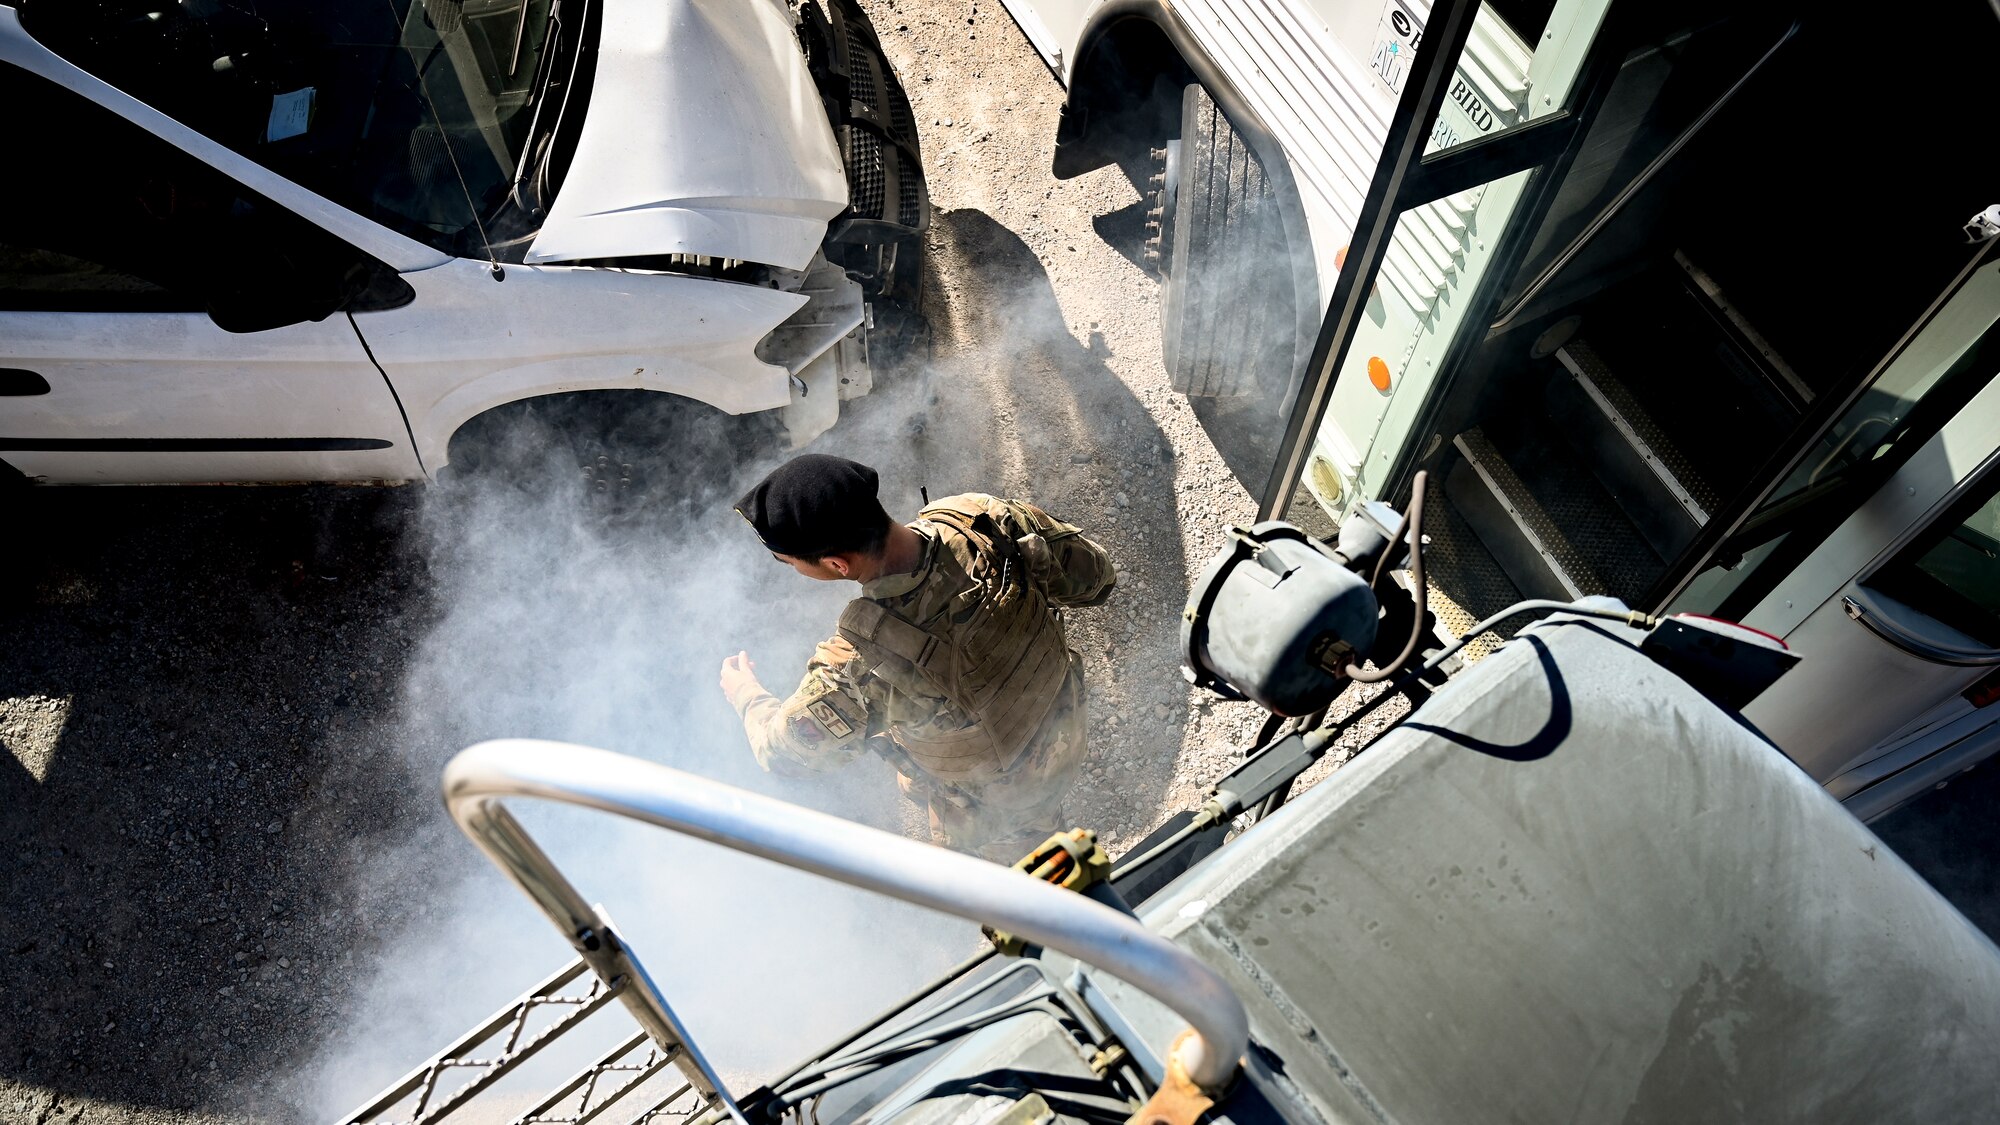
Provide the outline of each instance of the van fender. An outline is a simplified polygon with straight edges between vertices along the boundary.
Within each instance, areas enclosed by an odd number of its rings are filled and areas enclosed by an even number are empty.
[[[494,407],[527,398],[585,390],[643,389],[683,395],[732,414],[788,407],[795,397],[790,372],[756,357],[757,344],[807,301],[801,294],[751,285],[669,273],[558,266],[506,266],[498,284],[485,263],[457,259],[439,268],[404,275],[418,296],[402,308],[353,314],[356,329],[396,393],[426,471],[433,474],[447,462],[446,443],[467,420]]]

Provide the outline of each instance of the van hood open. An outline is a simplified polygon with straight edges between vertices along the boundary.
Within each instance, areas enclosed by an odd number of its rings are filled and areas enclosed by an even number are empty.
[[[668,254],[700,254],[803,270],[822,241],[828,221],[848,205],[848,187],[837,143],[795,38],[791,14],[779,0],[602,0],[603,21],[594,85],[575,156],[526,260],[541,263]]]

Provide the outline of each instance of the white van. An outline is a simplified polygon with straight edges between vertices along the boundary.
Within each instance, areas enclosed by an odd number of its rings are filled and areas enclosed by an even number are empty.
[[[0,186],[0,463],[39,483],[405,481],[437,474],[466,422],[508,404],[610,389],[671,392],[734,414],[778,410],[795,445],[834,425],[841,400],[869,392],[875,360],[924,336],[915,301],[928,202],[909,105],[867,21],[851,1],[407,0],[234,4],[205,0],[168,4],[0,2],[0,100],[9,107],[9,174]]]

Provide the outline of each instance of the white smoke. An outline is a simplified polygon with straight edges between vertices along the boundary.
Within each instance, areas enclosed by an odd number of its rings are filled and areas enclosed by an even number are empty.
[[[788,454],[741,422],[710,416],[691,430],[683,419],[637,439],[673,453],[650,459],[688,474],[665,492],[700,500],[639,521],[607,520],[576,487],[525,490],[499,484],[435,489],[418,518],[436,611],[408,662],[404,720],[393,731],[428,778],[458,749],[487,737],[537,737],[577,742],[642,757],[894,830],[917,818],[894,794],[892,771],[875,759],[799,782],[762,774],[716,681],[722,658],[748,649],[767,688],[786,695],[855,587],[808,582],[768,556],[728,503]],[[1069,323],[1033,250],[978,210],[939,211],[930,248],[935,270],[982,277],[976,297],[931,278],[927,309],[941,342],[928,368],[880,376],[871,396],[843,404],[842,422],[812,447],[876,466],[890,514],[907,520],[928,494],[981,491],[1029,499],[1086,529],[1129,568],[1112,605],[1069,615],[1070,641],[1087,659],[1095,774],[1071,794],[1071,820],[1098,828],[1109,846],[1129,845],[1160,813],[1181,743],[1174,612],[1186,591],[1170,442],[1082,325]],[[791,1065],[971,954],[979,939],[972,926],[609,818],[526,806],[521,818],[585,893],[608,909],[703,1049],[740,1090]],[[372,859],[362,897],[383,924],[350,1025],[294,1096],[318,1120],[359,1103],[567,959],[567,944],[452,828],[441,811],[408,847]],[[560,456],[545,475],[575,474]]]
[[[434,489],[417,518],[439,612],[410,655],[403,720],[393,731],[430,777],[455,750],[488,737],[538,737],[596,746],[673,766],[896,830],[903,821],[888,768],[872,759],[810,780],[788,781],[763,774],[749,754],[740,723],[717,687],[722,658],[748,648],[770,690],[786,695],[853,588],[812,583],[771,559],[727,502],[784,454],[769,444],[753,455],[684,467],[689,477],[656,490],[669,497],[704,493],[707,502],[675,515],[608,513],[567,476],[535,489],[487,478]],[[979,936],[972,926],[606,816],[523,804],[518,814],[587,897],[604,905],[707,1055],[742,1090],[772,1075],[972,952]],[[570,950],[552,926],[449,828],[443,812],[406,849],[370,858],[363,895],[391,922],[351,1023],[297,1097],[320,1120],[354,1106],[568,959]],[[712,450],[723,443],[694,439],[690,451]],[[696,424],[730,429],[729,419],[705,418]]]

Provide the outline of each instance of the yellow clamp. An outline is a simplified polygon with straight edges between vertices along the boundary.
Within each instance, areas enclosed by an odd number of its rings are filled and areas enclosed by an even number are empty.
[[[1098,845],[1094,831],[1080,828],[1055,834],[1013,865],[1015,869],[1061,888],[1079,892],[1108,879],[1112,866],[1111,857]],[[1000,953],[1009,956],[1019,956],[1027,945],[1023,939],[988,926],[982,926],[982,931]]]

